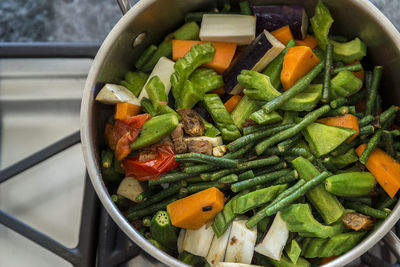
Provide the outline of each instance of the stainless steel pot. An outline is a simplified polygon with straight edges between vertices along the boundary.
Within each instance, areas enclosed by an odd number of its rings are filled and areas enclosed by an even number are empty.
[[[140,247],[160,261],[171,266],[187,266],[148,243],[139,233],[135,231],[113,203],[101,177],[99,162],[99,144],[103,144],[103,134],[105,118],[112,113],[112,109],[94,101],[94,96],[104,82],[117,82],[132,66],[138,56],[149,44],[161,42],[163,36],[171,31],[182,23],[185,12],[200,9],[214,2],[210,0],[142,0],[128,11],[129,6],[121,6],[127,12],[113,28],[102,45],[94,61],[89,73],[84,91],[81,109],[81,134],[83,151],[86,165],[94,187],[105,208],[122,230]],[[358,36],[368,45],[368,54],[374,64],[384,65],[383,90],[383,98],[386,104],[400,103],[400,34],[390,22],[379,10],[366,0],[325,0],[324,2],[329,6],[335,19],[334,30],[341,34],[351,37]],[[400,217],[400,201],[385,222],[352,250],[324,266],[342,266],[363,254],[387,234]],[[309,15],[313,14],[313,10],[317,0],[256,0],[252,2],[274,4],[291,4],[296,3],[305,6]],[[392,242],[397,240],[391,234],[388,238],[393,238]]]

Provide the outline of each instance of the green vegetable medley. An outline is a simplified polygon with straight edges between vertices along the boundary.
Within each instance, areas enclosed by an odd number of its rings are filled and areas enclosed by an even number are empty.
[[[328,7],[320,0],[316,6],[314,16],[308,21],[303,20],[304,8],[297,6],[250,6],[246,0],[232,6],[229,1],[211,11],[187,13],[185,24],[169,35],[158,45],[149,45],[136,61],[135,70],[127,72],[119,84],[106,84],[95,98],[101,103],[115,105],[115,113],[105,126],[105,147],[101,154],[101,171],[113,201],[136,230],[155,246],[189,265],[208,266],[315,266],[326,263],[330,257],[343,255],[355,246],[389,216],[398,198],[400,186],[400,128],[396,123],[399,107],[382,105],[380,86],[384,71],[382,66],[365,67],[366,46],[358,36],[352,40],[333,34],[331,30],[334,20]],[[232,27],[240,34],[234,35]],[[266,18],[277,18],[272,22]]]

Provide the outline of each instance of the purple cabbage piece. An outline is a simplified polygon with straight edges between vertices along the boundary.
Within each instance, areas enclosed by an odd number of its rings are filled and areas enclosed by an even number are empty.
[[[256,28],[256,34],[261,33],[264,29],[270,32],[280,28],[288,24],[295,39],[303,40],[306,36],[308,25],[308,18],[306,13],[304,7],[297,5],[284,5],[280,6],[274,5],[269,5],[265,6],[252,6],[253,14],[257,17]]]
[[[267,51],[271,49],[274,46],[269,41],[263,31],[257,37],[245,50],[239,57],[233,65],[232,63],[228,69],[224,71],[223,76],[224,88],[227,93],[232,93],[236,94],[241,92],[236,92],[235,88],[238,84],[237,77],[241,72],[243,70],[250,70],[263,58]]]

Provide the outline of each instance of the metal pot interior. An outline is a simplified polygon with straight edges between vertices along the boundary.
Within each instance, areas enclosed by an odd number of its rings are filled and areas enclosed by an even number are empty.
[[[136,59],[149,44],[158,44],[166,34],[172,31],[183,22],[184,14],[189,11],[201,9],[210,5],[214,1],[188,0],[184,1],[174,0],[148,0],[139,2],[121,19],[108,36],[97,54],[86,83],[81,110],[81,132],[84,155],[90,177],[97,193],[104,206],[116,222],[129,237],[147,252],[159,260],[171,266],[186,266],[174,258],[157,249],[151,245],[133,229],[114,205],[102,181],[98,163],[99,157],[99,149],[104,142],[103,135],[105,121],[112,114],[113,108],[94,101],[94,96],[105,82],[118,82],[128,70],[132,69]],[[359,0],[324,0],[329,7],[335,20],[333,30],[337,33],[352,38],[359,36],[368,46],[368,54],[371,64],[384,65],[384,73],[381,91],[385,106],[392,104],[400,105],[400,50],[400,34],[389,21],[370,2]],[[349,262],[362,254],[382,238],[400,217],[400,204],[398,203],[389,218],[377,229],[355,248],[325,266],[340,266]],[[249,2],[268,4],[299,4],[306,7],[308,15],[312,16],[316,0],[270,0],[257,0]],[[147,34],[141,45],[133,46],[136,37],[142,32]]]

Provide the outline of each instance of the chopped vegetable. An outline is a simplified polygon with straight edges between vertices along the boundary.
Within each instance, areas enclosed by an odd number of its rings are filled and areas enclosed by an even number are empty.
[[[173,225],[182,228],[196,230],[194,229],[198,229],[206,223],[213,219],[217,213],[223,209],[224,203],[224,194],[216,188],[210,188],[189,196],[176,201],[172,203],[167,206],[167,210],[170,216]],[[204,212],[201,208],[205,206],[213,206],[212,210]]]
[[[129,157],[123,160],[122,165],[126,175],[130,176],[134,176],[136,180],[142,181],[146,181],[150,179],[157,179],[161,175],[171,170],[177,168],[178,164],[174,159],[174,152],[170,146],[160,145],[153,149],[148,152],[151,153],[151,158],[147,160],[141,160],[140,156]]]
[[[310,19],[313,31],[320,47],[324,50],[325,50],[328,43],[328,34],[331,26],[334,20],[331,16],[329,9],[324,5],[323,1],[319,0],[315,8],[315,12],[314,16]]]
[[[291,31],[296,39],[304,39],[308,28],[308,18],[304,8],[299,5],[266,5],[262,6],[252,6],[253,13],[257,18],[257,25],[256,29],[257,35],[264,30],[273,31],[286,25],[289,25]]]
[[[195,255],[203,257],[206,257],[209,251],[214,235],[214,233],[210,225],[206,224],[205,224],[196,230],[186,230],[185,238],[182,246],[183,250]]]
[[[143,124],[141,134],[134,142],[130,144],[131,149],[134,150],[140,149],[145,147],[156,143],[168,135],[177,127],[179,123],[178,118],[173,114],[169,113],[154,117],[147,121]]]
[[[336,149],[337,147],[350,138],[356,133],[356,130],[351,129],[347,128],[332,126],[328,125],[319,123],[312,123],[307,126],[303,132],[302,132],[310,147],[318,157],[320,157],[329,153]]]
[[[198,153],[185,153],[187,154],[183,154],[175,155],[175,160],[179,162],[196,162],[210,164],[228,168],[234,168],[238,167],[239,162],[236,160],[219,157],[216,157],[202,154]]]
[[[334,157],[331,157],[332,164],[338,169],[342,169],[353,163],[357,162],[358,161],[358,157],[354,149],[349,149],[345,154]]]
[[[342,127],[352,129],[356,131],[346,142],[349,143],[356,138],[360,131],[359,132],[358,118],[355,116],[351,114],[346,114],[346,115],[334,117],[328,117],[317,120],[322,123],[327,125],[334,126]]]
[[[281,80],[283,88],[287,90],[292,87],[295,83],[317,65],[320,61],[319,59],[308,46],[296,46],[290,48],[284,57],[281,75]]]
[[[116,108],[115,112],[114,119],[119,120],[124,120],[132,116],[138,115],[140,112],[141,106],[136,105],[128,103],[129,102],[120,102],[116,104]]]
[[[144,191],[142,184],[137,180],[132,177],[125,177],[121,182],[118,187],[117,192],[117,194],[126,198],[134,202],[137,202],[136,197],[137,199],[138,195]]]
[[[183,108],[182,104],[183,92],[184,84],[195,69],[204,63],[209,62],[213,59],[215,54],[215,50],[214,46],[210,43],[206,43],[202,44],[193,45],[189,52],[185,54],[185,56],[177,61],[174,66],[175,72],[171,76],[170,80],[173,87],[172,92],[175,100],[175,104],[177,108]]]
[[[204,96],[203,102],[204,106],[210,114],[214,121],[216,126],[221,132],[222,138],[227,141],[231,141],[236,139],[241,136],[240,132],[234,123],[229,113],[226,109],[218,95],[214,94],[208,94]]]
[[[296,40],[296,45],[299,46],[306,46],[312,48],[310,49],[314,49],[318,46],[318,42],[317,40],[314,36],[307,34],[304,40]]]
[[[120,84],[130,90],[136,97],[139,95],[145,84],[148,79],[149,75],[147,73],[139,72],[127,72],[124,77],[125,79],[120,82]]]
[[[251,263],[254,251],[257,235],[257,230],[255,226],[251,229],[247,228],[245,224],[247,220],[236,220],[238,221],[233,221],[231,230],[229,238],[229,242],[226,250],[225,261],[230,262],[235,262],[249,264]]]
[[[325,223],[329,225],[335,222],[341,218],[343,214],[344,209],[336,197],[327,192],[322,184],[320,184],[306,194],[307,198],[316,209],[323,218]],[[319,171],[315,168],[311,162],[301,157],[299,157],[292,161],[293,166],[295,167],[299,174],[301,179],[308,181],[317,175],[319,175]]]
[[[280,213],[282,218],[287,224],[288,228],[290,232],[297,232],[300,236],[325,238],[332,237],[339,234],[343,231],[343,226],[341,222],[330,225],[324,225],[320,223],[313,217],[311,209],[308,204],[300,204],[293,204],[284,209]]]
[[[224,260],[227,246],[228,246],[230,233],[231,231],[231,226],[233,225],[229,225],[228,229],[224,232],[222,236],[218,237],[215,234],[211,244],[210,249],[206,258],[207,262],[213,267]]]
[[[105,104],[108,104],[113,105],[122,102],[127,102],[136,105],[140,106],[140,102],[135,96],[132,92],[123,86],[114,84],[106,83],[97,95],[96,100]]]
[[[172,40],[198,40],[199,36],[199,32],[200,30],[198,25],[194,22],[190,22],[185,24],[174,32],[166,36],[163,41],[158,47],[151,57],[141,69],[142,71],[147,72],[154,70],[155,66],[159,60],[163,57],[170,57],[172,53]]]
[[[279,89],[281,85],[281,79],[280,79],[284,57],[289,49],[289,48],[294,46],[296,45],[295,41],[291,40],[289,40],[286,45],[285,49],[269,64],[263,72],[263,74],[267,75],[270,79],[272,85],[275,89]]]
[[[366,46],[357,36],[354,40],[344,43],[337,42],[330,40],[329,42],[334,45],[334,59],[337,61],[342,61],[345,63],[349,64],[357,60],[362,60],[362,59],[366,54]]]
[[[283,255],[282,256],[280,261],[277,261],[272,259],[270,260],[275,267],[310,267],[311,265],[308,261],[301,257],[300,256],[295,264],[292,263],[290,259],[289,259]]]
[[[375,66],[373,72],[372,80],[370,86],[369,90],[367,90],[368,92],[367,98],[365,111],[365,115],[371,115],[374,109],[376,101],[377,96],[377,92],[379,87],[382,76],[383,71],[383,67],[381,66]]]
[[[241,100],[242,98],[242,96],[238,95],[233,95],[229,100],[224,103],[224,105],[228,112],[231,113],[237,106]]]
[[[170,219],[166,211],[158,211],[153,217],[151,221],[150,228],[151,235],[153,239],[157,241],[162,245],[170,249],[175,250],[177,249],[177,236],[175,227],[172,226],[171,223]]]
[[[252,99],[245,95],[236,106],[231,113],[231,116],[235,124],[239,129],[243,129],[243,125],[252,113],[256,111],[260,108],[262,104],[258,101]]]
[[[369,195],[375,187],[376,182],[374,176],[368,172],[347,172],[339,174],[329,177],[325,182],[325,189],[329,192],[335,195],[347,197],[355,197]]]
[[[264,31],[258,35],[256,39],[248,46],[244,52],[240,54],[236,61],[223,73],[224,87],[227,93],[232,94],[239,94],[243,88],[238,84],[237,77],[241,72],[243,70],[248,70],[261,71],[273,60],[278,56],[285,47],[274,37],[268,32]]]
[[[197,137],[184,137],[184,139],[183,139],[186,143],[190,141],[196,140],[201,141],[206,141],[208,142],[214,147],[223,145],[223,141],[221,137],[220,136],[216,137],[199,136]]]
[[[280,213],[278,212],[274,219],[273,223],[261,243],[257,244],[254,250],[257,251],[256,252],[278,261],[281,259],[282,252],[287,242],[289,235],[289,230],[287,224],[281,217]]]
[[[375,148],[369,157],[365,165],[368,169],[374,176],[378,182],[390,197],[393,198],[394,196],[400,188],[400,175],[399,177],[400,169],[400,164],[381,149]],[[362,144],[355,150],[359,157],[364,151],[366,147],[366,144]]]
[[[254,40],[255,36],[255,31],[256,17],[254,16],[231,14],[204,14],[201,24],[200,32],[199,36],[201,41],[208,41],[227,42],[236,43],[239,45],[248,45]]]
[[[256,111],[251,114],[249,118],[258,124],[271,124],[279,122],[283,119],[282,118],[278,113],[274,111],[270,113],[266,113],[263,109],[259,109],[261,110]]]
[[[292,263],[296,264],[301,254],[301,248],[297,241],[295,239],[291,239],[293,240],[285,247],[285,250],[289,258],[292,262]]]
[[[361,89],[362,85],[362,81],[352,74],[352,72],[346,70],[340,72],[334,77],[332,78],[331,83],[331,88],[332,98],[345,97],[347,97],[356,93]]]
[[[149,82],[154,76],[158,76],[164,86],[165,94],[168,95],[171,88],[171,84],[170,79],[171,76],[174,71],[174,62],[171,60],[165,57],[161,57],[157,62],[157,63],[152,70],[152,71],[143,88],[147,87],[146,86]],[[148,94],[146,90],[141,90],[138,99],[141,100],[145,97],[145,98],[149,98]]]
[[[177,250],[180,255],[183,251],[183,244],[186,233],[186,229],[180,229],[179,234],[177,240]]]
[[[287,44],[290,40],[294,40],[293,36],[290,29],[289,25],[285,25],[287,26],[284,26],[271,32],[272,35],[279,40],[282,44],[287,45]]]
[[[214,46],[216,50],[215,55],[212,61],[204,64],[204,67],[208,67],[213,69],[219,73],[223,73],[229,66],[232,60],[236,50],[237,44],[235,43],[215,42],[211,42],[213,46]],[[189,52],[192,46],[196,44],[205,43],[205,41],[178,40],[172,40],[172,57],[174,61],[176,61],[184,56],[188,52]]]

